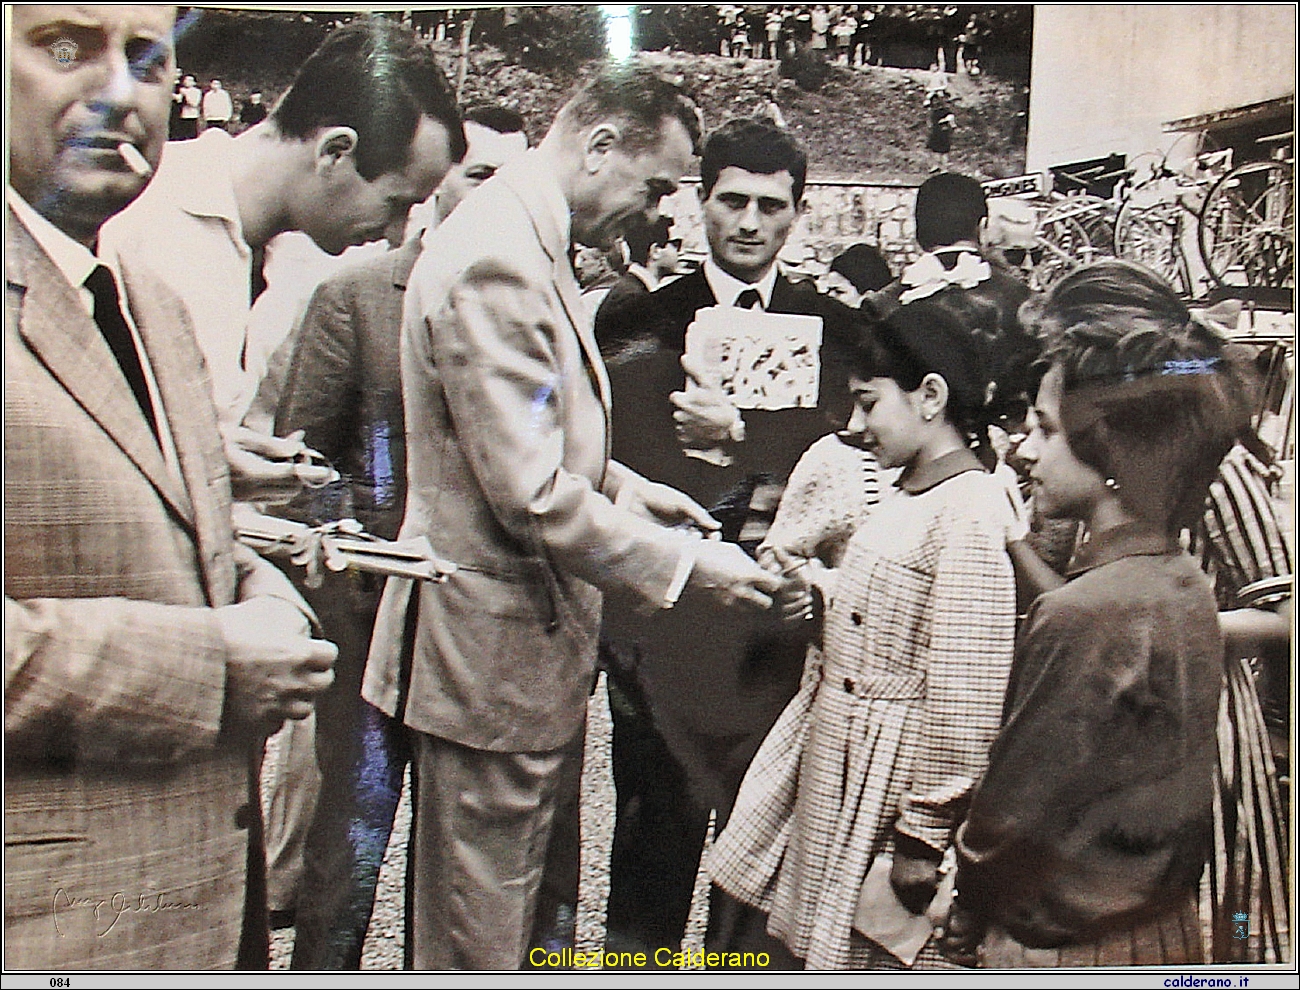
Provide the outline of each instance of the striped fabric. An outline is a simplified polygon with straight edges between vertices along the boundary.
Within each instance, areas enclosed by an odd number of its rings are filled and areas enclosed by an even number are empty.
[[[1229,657],[1218,722],[1219,778],[1215,796],[1214,856],[1208,873],[1213,906],[1212,951],[1215,962],[1277,962],[1290,960],[1288,845],[1284,807],[1278,785],[1278,772],[1269,743],[1269,735],[1250,662]],[[1225,458],[1211,487],[1201,525],[1193,538],[1193,551],[1213,581],[1220,609],[1238,608],[1237,597],[1242,588],[1261,579],[1293,575],[1293,552],[1282,526],[1284,512],[1272,495],[1281,471],[1266,465],[1239,444]],[[1245,914],[1247,938],[1238,938],[1234,916]],[[1279,721],[1289,718],[1289,712],[1278,712],[1276,703],[1270,710]]]
[[[1193,537],[1193,551],[1214,583],[1220,608],[1236,608],[1236,597],[1241,588],[1264,578],[1293,574],[1292,550],[1281,527],[1280,513],[1271,493],[1281,472],[1267,466],[1239,444],[1226,456],[1212,485],[1201,525]]]

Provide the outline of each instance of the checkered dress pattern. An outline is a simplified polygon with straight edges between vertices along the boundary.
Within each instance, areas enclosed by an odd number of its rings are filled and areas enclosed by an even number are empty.
[[[708,861],[713,880],[735,897],[771,913],[769,928],[813,969],[865,967],[874,955],[870,943],[850,930],[860,890],[874,856],[887,846],[894,827],[940,850],[947,847],[966,797],[984,768],[988,748],[997,731],[1013,651],[1014,583],[1004,546],[1005,497],[995,479],[978,471],[965,471],[919,494],[889,494],[849,543],[833,601],[828,606],[824,660],[810,663],[798,694],[779,718],[749,769],[730,822]]]

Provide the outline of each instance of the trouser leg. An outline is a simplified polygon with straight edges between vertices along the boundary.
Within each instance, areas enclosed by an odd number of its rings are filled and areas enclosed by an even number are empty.
[[[565,761],[557,791],[555,815],[548,844],[538,900],[529,947],[541,946],[551,951],[574,947],[576,937],[576,920],[581,862],[581,781],[585,740],[585,731],[565,751]]]
[[[297,904],[299,884],[303,870],[303,846],[315,810],[321,779],[315,752],[315,714],[305,719],[288,721],[267,743],[268,749],[265,804],[266,816],[266,873],[268,902],[271,913],[292,916]]]
[[[378,881],[401,794],[404,772],[409,759],[401,725],[359,698],[353,698],[356,713],[345,728],[352,736],[351,760],[329,773],[308,841],[298,914],[292,968],[300,970],[358,969],[373,908]]]
[[[477,750],[421,733],[412,733],[417,805],[410,852],[415,862],[411,901],[413,912],[413,966],[418,969],[518,969],[526,960],[556,803],[566,764],[566,749],[540,753],[500,753]]]
[[[652,959],[655,948],[677,949],[684,935],[709,818],[709,809],[701,807],[692,797],[686,773],[643,711],[634,710],[612,673],[609,677],[613,726],[612,762],[616,791],[616,818],[610,872],[610,893],[607,911],[607,948],[613,951],[643,951]]]
[[[292,964],[293,969],[330,970],[359,968],[382,862],[391,833],[409,757],[404,727],[361,699],[360,690],[377,604],[377,591],[354,587],[355,575],[329,574],[320,589],[307,589],[308,600],[321,618],[326,637],[339,646],[334,682],[317,703],[316,753],[322,776],[320,797],[306,841]]]

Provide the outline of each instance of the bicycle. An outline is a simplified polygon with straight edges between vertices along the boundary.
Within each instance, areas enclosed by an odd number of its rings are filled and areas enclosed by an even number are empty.
[[[1231,150],[1196,155],[1189,171],[1175,171],[1167,165],[1172,146],[1147,173],[1134,181],[1128,188],[1115,220],[1113,248],[1115,255],[1142,263],[1166,279],[1180,296],[1195,297],[1205,278],[1200,266],[1194,268],[1188,257],[1195,218],[1198,237],[1202,213],[1210,189],[1231,166]],[[1135,167],[1133,174],[1137,176],[1141,173]]]
[[[1288,142],[1270,159],[1242,164],[1223,175],[1210,190],[1198,216],[1198,241],[1201,257],[1211,278],[1220,286],[1294,288],[1294,162],[1289,150],[1293,132],[1261,138],[1260,143]]]

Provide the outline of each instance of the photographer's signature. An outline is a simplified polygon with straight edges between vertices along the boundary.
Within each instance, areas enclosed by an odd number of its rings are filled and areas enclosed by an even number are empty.
[[[156,914],[161,912],[198,910],[202,907],[196,903],[171,899],[162,893],[144,893],[133,895],[118,891],[108,896],[75,896],[60,886],[54,893],[52,909],[54,926],[60,938],[65,935],[60,926],[60,913],[78,909],[90,908],[98,926],[104,926],[102,931],[95,931],[98,938],[107,935],[125,914]]]

